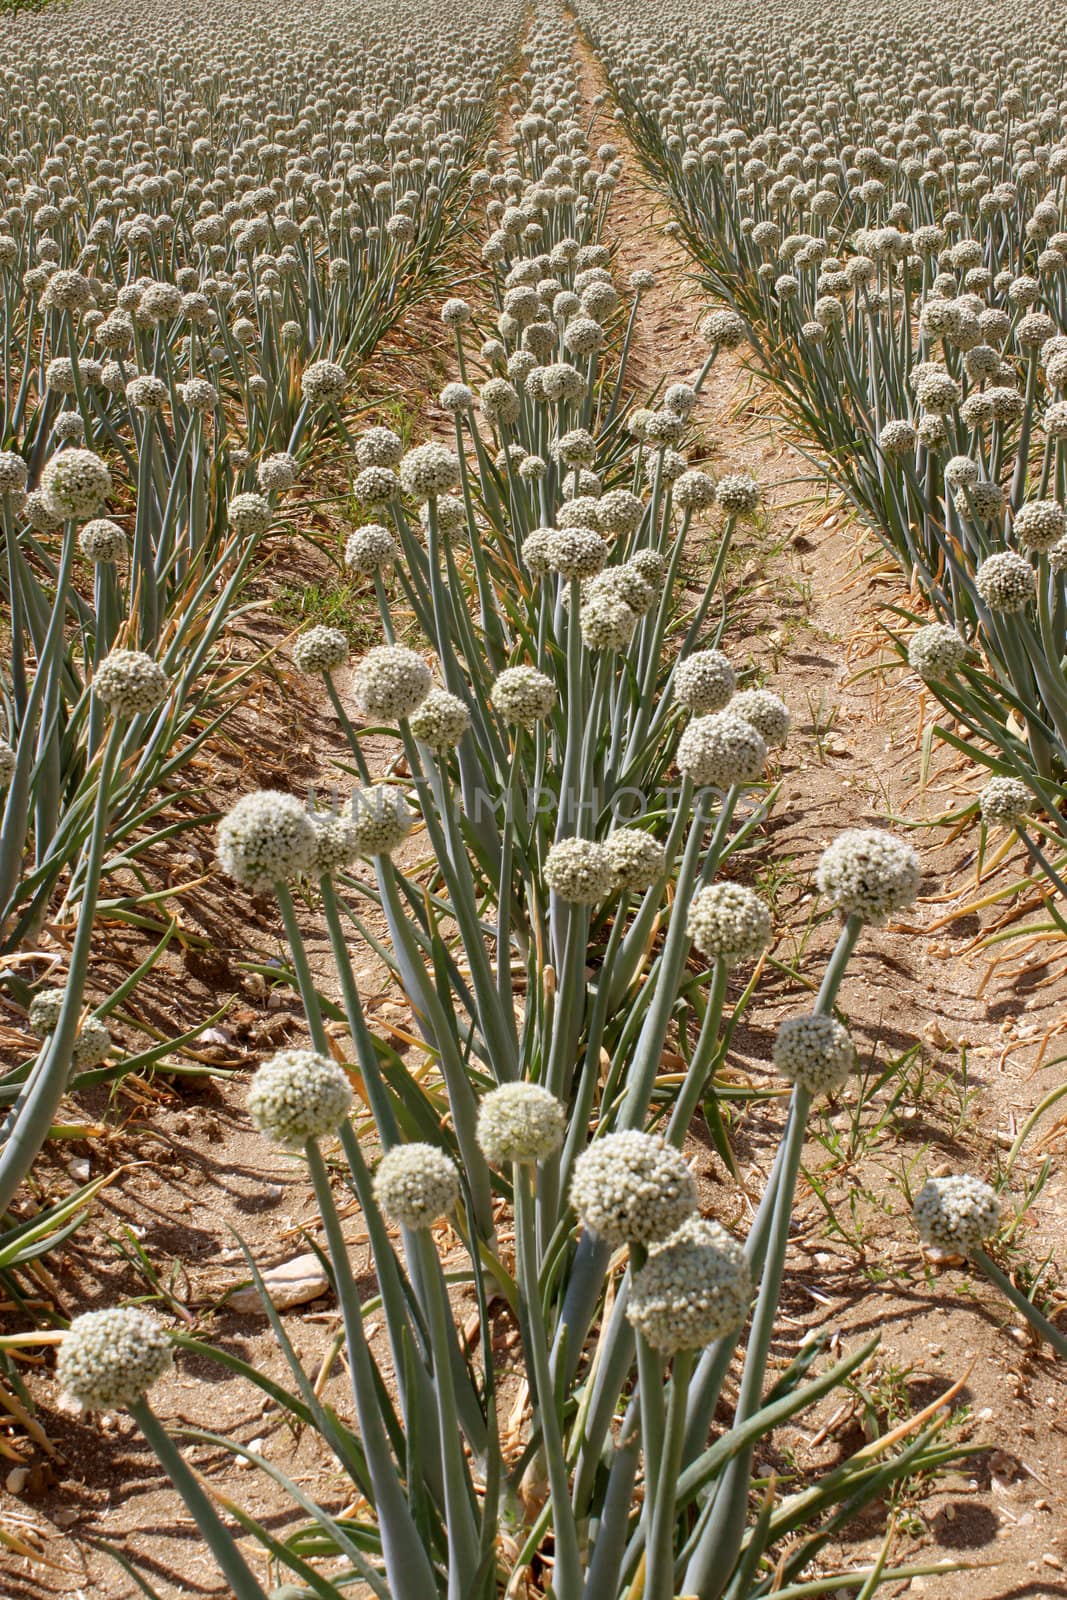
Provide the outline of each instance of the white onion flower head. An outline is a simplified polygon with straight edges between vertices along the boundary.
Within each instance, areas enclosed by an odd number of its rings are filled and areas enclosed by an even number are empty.
[[[309,876],[317,880],[329,876],[352,863],[359,851],[350,813],[330,811],[319,812],[313,811],[309,813],[315,833],[315,853],[309,869]]]
[[[78,535],[79,547],[86,558],[94,563],[114,562],[127,553],[128,543],[123,529],[108,518],[98,518],[85,523]]]
[[[66,449],[50,458],[44,467],[41,477],[41,492],[50,511],[62,521],[88,519],[100,510],[111,492],[112,482],[107,464],[95,453],[82,449]]]
[[[561,1147],[566,1131],[566,1108],[556,1096],[539,1085],[523,1082],[503,1084],[484,1096],[479,1106],[476,1138],[490,1164],[500,1167],[513,1163],[531,1165],[548,1159]]]
[[[361,468],[394,468],[398,466],[404,454],[403,442],[395,430],[380,424],[367,430],[356,440],[355,446],[357,462]]]
[[[549,716],[556,704],[557,696],[555,684],[551,679],[533,667],[522,665],[504,669],[495,680],[490,691],[491,702],[506,722],[529,729]]]
[[[912,1212],[915,1225],[924,1244],[954,1254],[969,1255],[997,1230],[1001,1209],[998,1197],[990,1186],[974,1176],[963,1174],[928,1179],[915,1198]]]
[[[328,674],[340,668],[348,660],[349,649],[347,637],[343,631],[318,624],[298,636],[292,647],[292,657],[297,669],[306,674],[318,673]]]
[[[286,492],[292,488],[296,482],[299,470],[299,464],[294,456],[287,452],[278,452],[264,458],[257,467],[257,480],[260,488],[265,494]]]
[[[14,775],[17,763],[17,756],[13,747],[6,739],[0,738],[0,794],[8,788]]]
[[[471,726],[471,714],[463,700],[445,689],[434,687],[411,717],[411,730],[417,740],[438,752],[456,747]]]
[[[411,448],[402,458],[399,465],[400,484],[404,492],[421,501],[433,499],[453,488],[459,477],[459,461],[455,453],[436,441]]]
[[[92,686],[95,693],[117,717],[132,717],[152,711],[163,701],[169,690],[170,680],[163,667],[145,652],[113,649],[93,674]]]
[[[601,534],[611,537],[626,537],[634,532],[641,520],[644,508],[639,498],[627,489],[614,489],[601,496],[596,503],[596,525]]]
[[[243,796],[222,820],[218,828],[217,844],[219,859],[224,871],[237,882],[257,894],[266,893],[276,884],[302,875],[309,871],[314,861],[316,845],[315,829],[308,811],[294,795],[274,790],[260,790]]]
[[[20,496],[25,492],[28,480],[28,465],[21,455],[13,451],[0,451],[0,496]]]
[[[849,1031],[832,1016],[816,1012],[793,1016],[783,1020],[777,1031],[773,1048],[774,1065],[783,1076],[814,1096],[830,1093],[846,1081],[855,1067],[855,1049]]]
[[[673,490],[674,503],[683,510],[690,511],[704,510],[716,502],[716,481],[708,474],[698,469],[688,469],[676,479]]]
[[[82,1024],[74,1043],[71,1060],[73,1069],[86,1070],[105,1060],[111,1052],[113,1043],[109,1030],[103,1021],[93,1016],[88,1016]]]
[[[343,396],[347,387],[347,378],[344,368],[337,363],[322,360],[310,363],[304,370],[301,380],[302,393],[306,401],[313,405],[326,404],[336,404]]]
[[[349,569],[363,576],[370,576],[390,569],[399,556],[399,548],[391,531],[383,525],[371,523],[355,529],[348,538],[345,549],[345,563]]]
[[[769,747],[783,747],[787,741],[791,725],[791,716],[788,708],[782,699],[771,691],[759,687],[739,692],[734,696],[729,705],[730,711],[755,727]]]
[[[633,635],[637,621],[637,612],[619,596],[600,593],[590,598],[580,609],[579,621],[582,638],[587,648],[594,650],[621,651],[627,647]]]
[[[728,709],[696,718],[682,733],[677,747],[676,762],[679,769],[698,788],[707,786],[722,790],[760,781],[768,754],[766,741],[754,726]]]
[[[614,890],[619,891],[644,892],[663,877],[666,869],[666,852],[662,844],[643,828],[617,828],[604,840],[604,848],[610,860]]]
[[[373,1184],[375,1197],[385,1214],[400,1225],[415,1229],[427,1228],[455,1207],[460,1195],[459,1174],[453,1161],[435,1145],[421,1142],[394,1145],[383,1157],[376,1171]]]
[[[1045,553],[1067,533],[1067,513],[1057,500],[1045,499],[1025,502],[1014,515],[1013,530],[1015,538],[1023,549]]]
[[[705,318],[701,327],[701,331],[706,341],[727,350],[737,348],[747,338],[747,327],[740,315],[728,308],[720,308],[712,311]]]
[[[982,792],[979,803],[982,820],[988,825],[999,825],[1010,828],[1020,822],[1035,809],[1035,799],[1027,785],[1021,781],[1008,776],[996,776],[989,780]]]
[[[633,1130],[598,1137],[575,1161],[570,1200],[581,1223],[614,1247],[624,1244],[651,1245],[670,1236],[697,1208],[697,1186],[684,1155],[659,1137]]]
[[[366,717],[393,721],[407,718],[420,706],[432,687],[432,677],[429,667],[421,656],[407,647],[393,644],[374,647],[358,664],[353,672],[352,687],[355,700],[361,711]]]
[[[1023,610],[1034,597],[1036,582],[1035,573],[1028,560],[1014,551],[1004,550],[988,556],[980,565],[975,575],[975,583],[981,597],[991,611],[1011,614]]]
[[[151,1315],[137,1307],[117,1307],[83,1314],[73,1320],[62,1342],[56,1364],[57,1381],[63,1394],[83,1409],[106,1412],[131,1406],[142,1400],[152,1385],[172,1368],[173,1347],[162,1325]]]
[[[28,1012],[29,1027],[40,1037],[44,1037],[53,1032],[58,1022],[65,996],[65,990],[60,987],[51,987],[38,991],[32,998]]]
[[[572,837],[559,840],[551,847],[545,860],[544,873],[546,884],[559,899],[570,904],[592,904],[600,900],[610,891],[613,881],[613,869],[610,855],[603,844],[580,838]]]
[[[553,531],[544,546],[544,558],[548,569],[569,580],[580,580],[595,576],[604,566],[607,558],[608,546],[593,529],[569,528]]]
[[[740,515],[751,515],[759,506],[762,496],[761,488],[757,481],[748,474],[728,474],[720,478],[716,486],[716,500],[720,507],[729,514]]]
[[[248,1089],[247,1106],[252,1123],[259,1132],[286,1149],[300,1149],[307,1141],[334,1135],[348,1114],[353,1096],[348,1077],[343,1068],[334,1060],[310,1050],[292,1049],[279,1052],[257,1070]]]
[[[401,844],[413,827],[415,819],[401,791],[397,787],[381,784],[354,790],[350,805],[350,831],[355,853],[366,857],[387,856]]]
[[[665,1241],[653,1247],[644,1265],[633,1276],[626,1311],[627,1320],[648,1345],[665,1357],[683,1350],[702,1350],[715,1341],[739,1331],[748,1313],[753,1289],[750,1271],[742,1245],[716,1222],[691,1216]]]
[[[676,665],[672,682],[673,697],[695,715],[701,716],[724,709],[736,691],[736,676],[726,654],[716,649],[704,649],[681,658]]]
[[[824,851],[817,867],[816,880],[819,890],[845,917],[856,915],[865,923],[877,926],[914,903],[921,885],[921,867],[917,854],[909,844],[880,829],[851,829],[843,832]]]
[[[229,524],[238,535],[251,538],[259,537],[267,532],[273,519],[273,513],[269,502],[260,494],[252,491],[235,494],[229,502],[227,512]]]
[[[908,641],[908,660],[911,667],[925,681],[941,679],[958,670],[964,665],[970,654],[969,646],[955,628],[943,623],[932,623],[919,628]]]
[[[724,882],[703,887],[693,897],[687,915],[686,930],[697,949],[710,960],[732,967],[758,958],[770,941],[772,925],[770,910],[765,901],[751,888],[732,882]]]

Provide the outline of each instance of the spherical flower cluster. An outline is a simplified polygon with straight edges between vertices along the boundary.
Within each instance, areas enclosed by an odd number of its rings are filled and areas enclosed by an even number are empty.
[[[298,1149],[310,1140],[325,1137],[335,1133],[349,1112],[353,1098],[348,1076],[337,1062],[313,1051],[301,1049],[280,1051],[256,1071],[246,1100],[253,1127],[284,1148]]]
[[[350,814],[342,812],[313,812],[309,813],[315,833],[315,852],[308,871],[310,877],[317,880],[329,876],[350,864],[359,853]]]
[[[223,819],[218,828],[217,846],[220,863],[227,874],[254,893],[266,893],[276,884],[306,873],[314,862],[316,843],[315,829],[308,811],[295,796],[274,790],[260,790],[243,796]]]
[[[14,775],[17,763],[17,756],[15,750],[7,740],[0,738],[0,793],[8,788]]]
[[[1025,783],[1007,776],[998,776],[991,779],[981,793],[979,804],[982,820],[988,825],[1014,826],[1034,810],[1035,801],[1032,792]]]
[[[65,989],[58,987],[50,987],[37,992],[31,1001],[28,1012],[28,1019],[31,1030],[41,1038],[53,1032],[58,1022],[65,996]]]
[[[0,451],[0,496],[20,496],[25,491],[28,480],[28,467],[26,461],[14,451]]]
[[[153,1316],[135,1307],[117,1307],[83,1314],[72,1321],[60,1348],[55,1368],[61,1392],[81,1408],[98,1411],[109,1411],[134,1405],[141,1400],[154,1383],[172,1368],[173,1347],[162,1326]]]
[[[747,1315],[752,1295],[751,1275],[742,1245],[716,1222],[689,1216],[666,1241],[653,1247],[646,1262],[633,1276],[626,1311],[627,1320],[650,1347],[666,1357],[680,1350],[699,1350],[739,1330]]]
[[[632,534],[640,522],[643,514],[643,505],[639,498],[627,489],[614,489],[601,496],[596,502],[596,526],[602,535],[621,538]]]
[[[363,576],[372,576],[391,567],[399,555],[399,548],[390,530],[380,524],[367,524],[354,530],[348,538],[345,549],[345,562],[349,569]]]
[[[951,488],[958,489],[973,485],[979,480],[981,473],[979,463],[971,457],[964,455],[958,455],[951,458],[945,465],[944,474],[946,485]]]
[[[686,930],[698,950],[710,960],[731,967],[757,958],[767,946],[771,936],[771,915],[769,907],[754,890],[733,882],[723,882],[700,889],[692,899],[688,912]]]
[[[401,486],[405,493],[420,501],[432,499],[447,492],[457,483],[459,476],[459,461],[457,456],[445,446],[436,442],[429,442],[409,450],[402,458],[399,468]]]
[[[878,436],[878,446],[887,457],[901,457],[911,454],[915,447],[916,439],[916,431],[913,425],[905,420],[894,420],[884,424]]]
[[[227,512],[229,523],[234,532],[242,537],[255,538],[264,535],[271,525],[273,513],[269,503],[262,495],[250,491],[237,494],[230,499]]]
[[[587,648],[594,650],[621,651],[629,644],[636,626],[637,615],[630,605],[616,595],[600,593],[594,596],[581,607],[579,620],[582,638]]]
[[[90,519],[101,507],[111,492],[111,475],[106,463],[92,452],[81,449],[67,449],[54,456],[45,464],[41,478],[41,491],[48,508],[60,521]]]
[[[399,481],[395,473],[388,467],[372,465],[364,468],[358,473],[353,482],[353,494],[361,504],[370,507],[387,507],[399,490]]]
[[[730,702],[729,710],[754,727],[769,747],[782,747],[787,741],[791,724],[791,716],[787,707],[780,697],[765,689],[750,689],[736,694]]]
[[[605,565],[608,549],[603,539],[591,529],[575,527],[552,532],[544,547],[544,558],[548,569],[569,580],[582,580],[596,575]]]
[[[355,701],[364,716],[375,719],[396,720],[409,717],[425,699],[432,686],[431,672],[423,658],[414,651],[400,645],[382,645],[374,648],[359,662],[353,673],[352,688]]]
[[[839,835],[822,853],[815,878],[820,892],[845,916],[858,915],[864,923],[879,926],[914,902],[921,884],[921,867],[915,851],[907,843],[880,829],[850,829]]]
[[[616,891],[644,892],[662,877],[666,868],[666,853],[662,844],[643,828],[617,828],[604,840],[604,848],[609,859],[613,878],[613,886]]]
[[[399,788],[381,784],[353,791],[350,807],[350,832],[354,853],[369,857],[390,855],[411,831],[415,818]]]
[[[324,360],[310,363],[304,370],[301,381],[302,392],[305,399],[311,405],[336,404],[343,396],[348,383],[344,368],[338,364]]]
[[[928,1179],[915,1198],[913,1205],[913,1219],[923,1244],[954,1254],[969,1255],[996,1231],[1000,1218],[1000,1202],[993,1189],[979,1178],[965,1174]]]
[[[470,305],[463,299],[456,297],[448,300],[441,306],[440,319],[444,325],[451,328],[457,328],[469,322],[472,314]]]
[[[162,380],[150,375],[141,375],[132,379],[126,386],[126,397],[130,405],[135,409],[147,412],[161,409],[167,402],[169,395],[166,383]]]
[[[105,1060],[111,1051],[113,1042],[109,1031],[104,1022],[93,1016],[88,1016],[82,1024],[74,1043],[71,1060],[74,1068],[80,1070],[87,1070]]]
[[[739,785],[758,782],[767,760],[767,743],[754,726],[728,709],[710,715],[698,717],[683,731],[677,747],[676,765],[698,788],[708,786],[723,790]]]
[[[676,665],[672,681],[673,697],[682,705],[699,716],[724,709],[736,690],[736,676],[725,653],[715,649],[705,649],[680,659]]]
[[[152,711],[167,695],[170,681],[163,667],[144,652],[116,649],[108,654],[93,675],[92,686],[96,695],[119,717],[132,717]]]
[[[729,514],[738,515],[750,515],[756,510],[760,503],[762,492],[759,483],[748,474],[726,474],[716,484],[716,500],[720,507]]]
[[[404,454],[403,443],[399,435],[391,428],[379,425],[366,430],[356,441],[356,456],[359,467],[387,469],[397,467]]]
[[[411,729],[416,739],[438,752],[457,746],[472,723],[468,706],[458,697],[443,689],[433,688],[411,718]]]
[[[504,1166],[509,1163],[532,1164],[546,1160],[562,1146],[566,1128],[566,1108],[557,1097],[538,1085],[523,1082],[507,1083],[488,1093],[480,1103],[477,1124],[477,1140],[488,1161],[495,1166]]]
[[[299,472],[299,465],[295,457],[287,452],[277,452],[263,459],[257,469],[257,480],[261,489],[265,494],[286,492],[294,486]]]
[[[544,869],[545,882],[559,899],[570,904],[592,904],[604,897],[612,888],[613,872],[611,857],[603,844],[575,837],[558,840],[547,853]]]
[[[126,552],[128,547],[125,533],[117,524],[107,518],[98,518],[85,523],[78,536],[79,547],[86,558],[95,563],[112,562],[122,557]]]
[[[1006,550],[993,553],[981,563],[975,575],[975,583],[980,595],[990,610],[995,612],[1012,613],[1023,610],[1034,596],[1036,580],[1034,570],[1026,559],[1014,551]]]
[[[946,624],[935,623],[922,626],[908,641],[908,662],[924,681],[942,679],[962,667],[970,654],[968,645],[956,629]]]
[[[293,662],[300,672],[328,674],[340,668],[347,660],[349,651],[347,638],[342,630],[319,625],[306,630],[295,642],[292,648]]]
[[[830,1093],[846,1081],[855,1066],[855,1050],[849,1031],[832,1016],[815,1012],[786,1018],[777,1029],[773,1050],[774,1064],[782,1075],[813,1096]]]
[[[727,350],[734,349],[744,342],[747,335],[747,329],[744,320],[735,312],[727,308],[715,309],[705,317],[701,330],[706,341]]]
[[[387,1216],[399,1224],[414,1229],[429,1228],[433,1222],[453,1209],[459,1199],[460,1187],[458,1172],[452,1160],[435,1145],[419,1142],[394,1145],[383,1157],[376,1171],[373,1185],[375,1197]]]
[[[550,715],[556,703],[556,689],[552,680],[533,667],[517,666],[502,671],[495,680],[490,691],[491,702],[507,723],[530,728]]]
[[[194,378],[177,385],[179,396],[190,411],[205,413],[214,409],[219,403],[218,389],[206,379]]]
[[[714,479],[708,474],[695,468],[684,472],[676,479],[673,490],[674,502],[681,510],[694,511],[705,509],[716,501],[716,485]]]
[[[1025,502],[1014,515],[1013,527],[1015,537],[1022,549],[1045,552],[1067,534],[1067,514],[1062,506],[1055,500],[1044,499]]]
[[[659,1137],[636,1131],[625,1131],[598,1138],[575,1161],[570,1200],[581,1223],[614,1247],[624,1244],[650,1245],[669,1237],[697,1208],[697,1190],[694,1177],[682,1154]]]

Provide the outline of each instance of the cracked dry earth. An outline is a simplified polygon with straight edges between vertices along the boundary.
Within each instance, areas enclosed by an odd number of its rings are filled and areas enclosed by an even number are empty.
[[[991,971],[976,942],[1002,912],[987,891],[1010,880],[1010,863],[979,885],[973,832],[917,831],[926,889],[909,925],[869,933],[846,979],[840,1002],[864,1054],[866,1102],[850,1094],[810,1142],[774,1357],[784,1364],[814,1328],[839,1347],[881,1332],[877,1361],[855,1394],[775,1436],[756,1471],[786,1480],[830,1465],[872,1433],[933,1402],[958,1380],[967,1412],[949,1436],[990,1447],[936,1483],[908,1483],[895,1510],[894,1564],[962,1563],[967,1569],[890,1586],[963,1600],[1067,1595],[1067,1381],[980,1280],[923,1262],[907,1217],[907,1198],[927,1173],[972,1166],[987,1174],[1010,1145],[1022,1117],[1056,1081],[1065,982],[1041,946]],[[919,790],[922,686],[899,672],[883,631],[887,605],[902,597],[897,569],[872,558],[873,542],[810,478],[773,409],[738,360],[717,361],[697,412],[715,470],[750,470],[766,489],[766,515],[741,535],[729,568],[730,624],[723,642],[738,668],[756,674],[790,703],[796,728],[777,774],[782,787],[760,856],[760,884],[774,899],[780,938],[755,1004],[736,1033],[727,1072],[740,1083],[763,1082],[775,1027],[819,976],[835,930],[817,919],[812,874],[821,847],[843,827],[896,820],[906,827],[958,807],[970,780],[964,765],[942,760]],[[282,1380],[285,1365],[265,1318],[224,1301],[243,1274],[237,1232],[264,1266],[307,1250],[316,1212],[303,1173],[248,1130],[241,1078],[174,1092],[135,1114],[106,1160],[119,1169],[55,1273],[60,1285],[77,1284],[79,1308],[142,1292],[109,1243],[127,1225],[205,1336]],[[22,1494],[4,1502],[47,1534],[48,1568],[0,1555],[0,1595],[12,1600],[58,1595],[126,1600],[139,1592],[98,1547],[121,1546],[164,1597],[226,1595],[191,1521],[128,1420],[91,1430],[62,1414],[46,1370],[28,1376],[43,1430]],[[659,283],[645,298],[633,350],[638,393],[690,375],[706,354],[695,330],[707,305],[618,125],[600,109],[593,136],[619,144],[626,165],[611,212],[620,270],[653,266]],[[214,1429],[256,1446],[326,1505],[341,1507],[331,1461],[314,1439],[293,1436],[256,1390],[192,1356],[158,1388],[158,1411],[172,1425]],[[730,1181],[709,1143],[691,1145],[706,1206],[728,1224],[746,1221],[772,1156],[781,1114],[766,1101],[734,1125],[741,1184]],[[256,1473],[239,1471],[222,1447],[195,1445],[189,1454],[210,1484],[274,1528],[289,1516],[284,1498]],[[1062,1259],[1067,1205],[1061,1147],[1050,1137],[1051,1174],[1015,1236],[1028,1260]],[[340,1316],[326,1297],[283,1313],[288,1336],[333,1403],[345,1410],[345,1372],[321,1368]],[[344,751],[330,706],[312,706],[281,765],[291,786],[326,780]],[[235,1010],[249,1064],[266,1045],[300,1038],[299,1017],[252,986]],[[371,1024],[404,1049],[411,1018],[371,952],[359,970]],[[827,1550],[827,1566],[868,1562],[881,1548],[885,1505]],[[373,1292],[359,1213],[351,1208],[345,1224],[364,1292]],[[1029,1145],[1013,1171],[1012,1195],[1023,1196],[1041,1161]],[[596,62],[577,44],[589,109],[604,85]],[[902,1062],[894,1100],[876,1084],[881,1068]],[[315,971],[327,982],[323,930],[310,930]],[[259,916],[263,947],[280,957],[279,929]],[[694,566],[711,531],[693,531]],[[218,996],[210,974],[185,980]]]

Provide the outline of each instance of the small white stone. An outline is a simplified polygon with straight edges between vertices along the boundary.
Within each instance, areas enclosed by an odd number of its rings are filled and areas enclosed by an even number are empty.
[[[309,1252],[272,1267],[262,1273],[263,1284],[275,1309],[284,1310],[310,1302],[327,1291],[328,1280],[318,1256]],[[263,1304],[258,1287],[253,1284],[237,1289],[227,1301],[230,1308],[241,1313],[263,1313]]]

